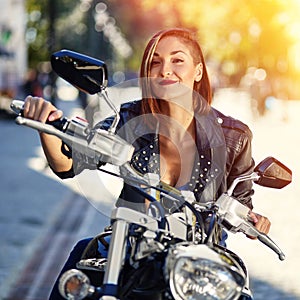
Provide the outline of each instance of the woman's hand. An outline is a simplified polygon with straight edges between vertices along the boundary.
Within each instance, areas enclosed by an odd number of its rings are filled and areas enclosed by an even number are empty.
[[[255,213],[251,211],[249,215],[256,229],[262,233],[267,234],[268,234],[271,226],[271,223],[268,218],[259,214]],[[254,239],[256,237],[248,236],[249,238]]]
[[[40,97],[36,97],[28,96],[25,100],[23,111],[24,117],[45,123],[48,121],[54,121],[61,118],[63,115],[63,111],[59,110],[53,105],[51,103]],[[55,136],[40,132],[40,138],[43,149],[48,162],[54,171],[59,172],[64,172],[69,170],[72,166],[72,159],[67,158],[62,152],[61,149],[62,141]]]
[[[59,110],[53,105],[48,101],[40,97],[37,97],[27,96],[24,103],[23,113],[24,117],[45,123],[47,122],[45,121],[53,121],[61,118],[63,114],[64,113],[60,110]]]

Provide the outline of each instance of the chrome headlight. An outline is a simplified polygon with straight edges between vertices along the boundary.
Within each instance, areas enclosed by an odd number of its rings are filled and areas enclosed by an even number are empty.
[[[170,286],[173,297],[177,300],[188,300],[192,299],[205,300],[233,300],[238,298],[245,282],[245,278],[242,272],[236,267],[235,262],[229,258],[227,254],[223,253],[221,254],[208,247],[207,245],[190,245],[186,247],[180,247],[173,250],[168,259],[169,277]]]

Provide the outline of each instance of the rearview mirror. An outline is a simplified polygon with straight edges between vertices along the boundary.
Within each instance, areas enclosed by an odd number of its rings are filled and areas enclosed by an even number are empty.
[[[259,179],[255,180],[254,182],[262,186],[263,186],[280,189],[291,183],[292,179],[292,171],[287,167],[283,164],[274,158],[272,157],[267,157],[255,167],[254,171],[259,175]]]
[[[95,94],[100,92],[107,87],[108,81],[107,67],[103,61],[93,58],[83,54],[68,50],[62,50],[52,54],[51,59],[51,64],[52,68],[57,74],[59,76],[77,88],[89,94]]]

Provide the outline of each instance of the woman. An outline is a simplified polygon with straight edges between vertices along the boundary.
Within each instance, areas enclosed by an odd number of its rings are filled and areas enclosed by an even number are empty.
[[[141,64],[140,77],[142,92],[142,100],[122,105],[120,111],[121,119],[118,125],[118,134],[134,145],[135,151],[131,163],[140,172],[158,172],[162,181],[180,189],[192,190],[197,201],[211,201],[216,199],[220,193],[224,192],[236,177],[253,172],[254,163],[251,155],[251,143],[252,133],[246,125],[235,119],[225,116],[210,106],[212,99],[211,90],[205,63],[201,49],[193,34],[189,30],[175,28],[162,31],[152,37],[146,47]],[[50,166],[55,173],[62,178],[72,177],[86,167],[83,162],[65,156],[61,151],[61,141],[54,137],[40,132],[41,143]],[[25,101],[24,116],[43,122],[52,121],[63,116],[61,112],[48,102],[40,98],[28,96]],[[252,209],[251,197],[253,193],[251,182],[239,183],[234,195],[238,200]],[[89,240],[84,240],[77,244],[70,256],[64,270],[74,267]],[[127,205],[137,207],[137,202],[142,205],[136,209],[144,209],[144,199],[135,198],[134,204],[128,202],[131,191],[130,186],[125,185],[121,194],[118,205]],[[267,234],[271,225],[268,219],[252,212],[251,216],[256,228]],[[95,126],[103,128],[108,128],[112,120],[109,118]],[[51,299],[61,299],[55,288]],[[220,237],[220,244],[225,241]]]

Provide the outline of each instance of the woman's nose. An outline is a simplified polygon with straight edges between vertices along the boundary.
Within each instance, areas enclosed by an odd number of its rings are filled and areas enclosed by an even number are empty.
[[[166,63],[165,62],[162,66],[161,73],[163,77],[168,77],[172,75],[172,69],[170,65]]]

